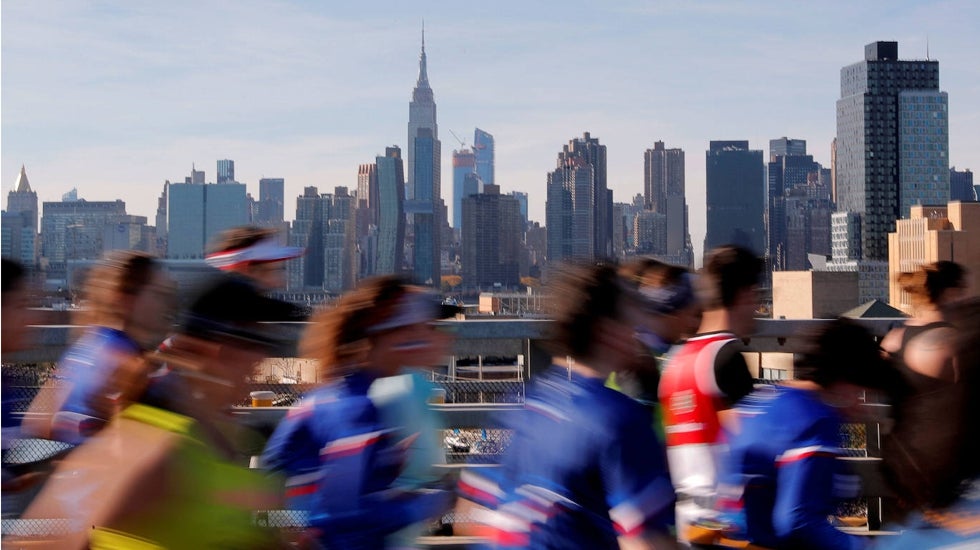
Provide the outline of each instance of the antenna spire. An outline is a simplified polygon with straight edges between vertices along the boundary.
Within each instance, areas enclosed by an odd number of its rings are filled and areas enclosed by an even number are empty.
[[[417,88],[428,88],[429,86],[427,75],[427,68],[425,47],[424,34],[424,20],[423,18],[422,27],[422,44],[419,62],[419,74],[417,84]]]

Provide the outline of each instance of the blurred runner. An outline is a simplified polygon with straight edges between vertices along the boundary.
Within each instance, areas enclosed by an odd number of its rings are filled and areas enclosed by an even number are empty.
[[[321,313],[307,331],[303,347],[308,355],[320,360],[321,378],[330,382],[306,397],[275,430],[262,457],[264,466],[288,476],[286,493],[293,508],[309,511],[310,526],[309,541],[327,548],[378,548],[412,544],[407,532],[393,539],[388,537],[404,528],[437,515],[448,507],[450,494],[437,483],[426,485],[433,458],[430,445],[415,446],[417,441],[432,439],[434,426],[425,421],[412,421],[421,406],[428,415],[425,400],[404,408],[405,401],[397,398],[388,404],[380,397],[388,391],[375,385],[401,373],[404,364],[428,364],[445,356],[448,339],[431,323],[443,316],[438,297],[395,276],[368,279],[356,290],[342,297],[337,307]],[[391,414],[400,410],[410,415],[399,420]],[[405,470],[413,479],[399,476]]]
[[[2,321],[0,325],[2,332],[1,346],[4,359],[10,354],[27,349],[31,344],[27,326],[33,321],[35,316],[28,308],[29,289],[24,268],[17,262],[3,257],[2,262]],[[12,390],[17,383],[17,377],[9,375],[8,368],[4,368],[2,375],[2,417],[2,449],[3,455],[2,486],[3,512],[5,518],[8,511],[15,511],[17,502],[13,497],[15,492],[25,489],[40,480],[42,474],[28,469],[21,469],[7,463],[8,450],[12,448],[20,438],[20,419],[14,413],[25,409],[31,400]]]
[[[861,418],[860,409],[866,389],[878,388],[886,381],[887,369],[872,335],[864,327],[842,319],[831,322],[815,336],[794,363],[794,380],[756,390],[737,405],[729,443],[730,452],[724,459],[714,508],[720,515],[707,515],[684,535],[693,542],[714,543],[720,537],[767,548],[820,549],[858,549],[867,546],[869,537],[844,534],[829,523],[828,518],[833,516],[840,501],[858,497],[859,481],[839,459],[842,421]]]
[[[696,282],[704,312],[698,332],[672,353],[663,372],[658,394],[663,407],[668,460],[672,480],[678,496],[676,515],[678,534],[682,542],[688,524],[710,508],[715,489],[719,464],[726,451],[723,420],[727,410],[753,389],[753,380],[741,352],[742,346],[739,339],[751,335],[758,301],[756,288],[764,263],[747,249],[735,246],[723,246],[709,252]]]
[[[943,392],[925,395],[918,407],[908,409],[901,421],[915,427],[912,431],[896,423],[896,430],[907,435],[890,452],[883,455],[886,468],[901,482],[893,487],[902,500],[906,515],[900,524],[887,527],[904,531],[899,537],[884,537],[875,548],[915,550],[929,548],[980,548],[980,421],[980,346],[980,297],[947,304],[942,316],[955,331],[952,366],[957,374],[956,382],[947,386]]]
[[[471,468],[462,474],[458,488],[461,496],[485,508],[478,519],[487,526],[487,535],[497,548],[671,548],[676,546],[669,530],[673,522],[674,494],[663,459],[664,452],[652,430],[649,413],[634,400],[603,385],[608,376],[629,366],[636,359],[636,341],[631,337],[642,316],[635,304],[641,300],[632,286],[620,278],[611,266],[569,268],[552,287],[559,297],[551,342],[556,364],[535,379],[527,395],[526,408],[512,420],[514,435],[498,471]]]
[[[48,541],[50,548],[271,548],[281,546],[277,532],[255,525],[254,511],[280,508],[279,484],[262,473],[249,470],[230,435],[230,407],[247,395],[246,383],[258,362],[283,347],[277,325],[264,324],[282,308],[238,281],[222,278],[195,299],[165,350],[152,358],[155,363],[163,363],[138,401],[126,407],[101,431],[86,441],[65,458],[23,517],[27,519],[65,518],[67,532]],[[4,540],[15,544],[31,540],[25,537]]]
[[[686,269],[660,262],[652,258],[643,258],[623,267],[620,271],[626,281],[635,285],[642,299],[638,302],[644,314],[641,321],[635,329],[635,337],[641,345],[637,359],[630,368],[610,375],[607,386],[616,389],[633,398],[650,410],[654,429],[661,441],[664,441],[662,416],[659,405],[658,390],[664,359],[670,348],[682,338],[692,335],[697,330],[701,311],[694,292],[692,276]]]
[[[210,245],[205,259],[208,264],[226,273],[230,278],[252,286],[256,292],[265,293],[286,287],[286,261],[303,255],[303,248],[279,245],[275,230],[253,226],[244,226],[228,229],[219,234]],[[277,319],[285,321],[290,319],[298,321],[305,320],[306,314],[294,304],[278,301],[279,311],[270,311]],[[274,307],[270,302],[267,307]]]
[[[82,296],[82,308],[76,316],[75,322],[86,327],[81,335],[66,352],[58,364],[53,380],[39,392],[24,423],[24,432],[32,436],[78,444],[101,429],[113,414],[142,391],[149,368],[143,357],[145,351],[156,347],[171,328],[171,307],[173,284],[153,257],[138,251],[111,252],[87,275]]]

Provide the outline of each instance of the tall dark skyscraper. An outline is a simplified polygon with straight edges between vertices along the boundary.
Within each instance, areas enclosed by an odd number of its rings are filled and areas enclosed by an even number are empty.
[[[863,260],[888,261],[887,233],[895,231],[895,221],[908,215],[912,204],[946,204],[949,196],[947,95],[939,90],[939,63],[933,60],[898,60],[898,43],[878,41],[865,46],[865,59],[841,69],[841,97],[837,102],[836,189],[837,211],[855,214],[860,224],[860,249]]]
[[[422,44],[419,62],[419,72],[417,82],[412,94],[412,99],[409,106],[409,116],[407,142],[407,199],[415,199],[415,165],[416,159],[415,140],[419,135],[419,129],[430,129],[432,139],[438,140],[438,128],[436,118],[436,107],[433,91],[429,83],[427,75],[427,63],[423,27],[422,38]]]
[[[644,154],[644,196],[645,208],[665,217],[664,256],[669,262],[684,265],[691,265],[694,257],[690,241],[688,214],[685,193],[685,155],[683,150],[678,148],[667,149],[662,141],[654,143],[654,148],[646,150]]]
[[[415,156],[415,188],[414,199],[407,201],[406,212],[412,216],[414,229],[413,248],[413,279],[419,284],[439,286],[440,282],[442,214],[441,187],[440,143],[429,128],[420,128],[414,142]]]
[[[378,199],[379,215],[375,262],[373,274],[379,275],[400,273],[403,268],[405,236],[405,219],[404,200],[405,192],[404,172],[400,147],[387,147],[385,155],[376,157],[378,188]]]
[[[546,226],[548,233],[548,261],[577,260],[591,260],[612,257],[613,251],[613,205],[612,192],[606,186],[606,147],[586,132],[583,137],[571,140],[558,155],[556,170],[548,174],[546,214]]]
[[[489,185],[495,184],[495,168],[494,137],[486,131],[476,128],[474,132],[473,150],[475,155],[475,170],[484,184]]]
[[[462,202],[462,264],[463,284],[470,288],[478,287],[487,288],[497,284],[507,287],[519,285],[519,261],[523,228],[518,200],[512,196],[500,194],[498,185],[486,185],[484,193],[467,196]]]
[[[764,256],[767,247],[764,222],[766,200],[763,155],[762,150],[750,150],[748,141],[711,141],[706,156],[706,200],[707,228],[704,245],[705,253],[718,246],[726,244],[737,244],[751,249],[760,257]]]

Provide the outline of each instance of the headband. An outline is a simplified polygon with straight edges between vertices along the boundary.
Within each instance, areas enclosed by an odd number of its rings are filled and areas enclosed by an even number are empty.
[[[206,256],[206,262],[211,266],[223,270],[231,270],[255,262],[266,262],[283,261],[301,256],[304,252],[303,248],[284,246],[280,245],[275,237],[269,237],[245,247],[213,253]]]
[[[442,304],[437,296],[429,292],[408,292],[398,302],[392,315],[382,322],[372,326],[367,331],[368,335],[372,335],[389,330],[450,317],[461,309],[455,306],[446,306]]]

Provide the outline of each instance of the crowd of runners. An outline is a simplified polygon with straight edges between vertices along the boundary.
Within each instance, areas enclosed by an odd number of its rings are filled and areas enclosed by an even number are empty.
[[[553,366],[533,376],[523,409],[503,419],[513,436],[496,465],[445,469],[440,417],[429,405],[436,391],[424,373],[450,356],[458,307],[396,275],[371,278],[312,316],[268,294],[284,284],[286,261],[302,254],[266,230],[247,226],[226,232],[212,245],[206,261],[220,272],[179,312],[174,284],[158,259],[135,252],[115,252],[89,272],[82,296],[81,330],[29,407],[19,416],[4,379],[3,444],[28,438],[60,441],[72,447],[40,471],[4,466],[3,498],[30,491],[30,502],[15,515],[20,521],[62,521],[57,529],[27,534],[5,530],[4,545],[13,548],[414,548],[436,519],[452,512],[458,534],[475,535],[473,545],[495,548],[980,548],[980,299],[969,295],[964,270],[952,261],[925,265],[897,281],[914,299],[915,313],[886,335],[875,335],[854,320],[826,320],[794,357],[793,378],[776,384],[758,384],[745,360],[743,341],[753,335],[764,263],[746,248],[726,246],[710,251],[698,272],[650,259],[563,267],[547,283],[554,300],[547,344]],[[230,412],[246,395],[255,365],[289,347],[287,325],[306,320],[299,353],[317,361],[320,386],[291,408],[268,439],[243,427]],[[862,482],[840,458],[842,424],[869,421],[865,400],[872,395],[891,406],[882,431],[880,475],[889,489],[892,516],[881,532],[842,529],[836,518],[839,502],[861,495]],[[3,354],[31,347],[28,279],[20,265],[3,260]],[[271,510],[293,510],[303,519],[288,530],[257,520]]]

